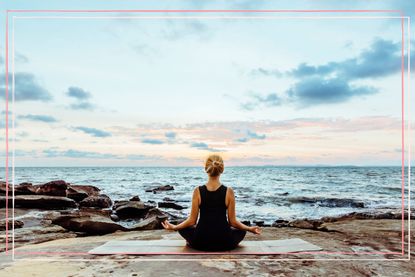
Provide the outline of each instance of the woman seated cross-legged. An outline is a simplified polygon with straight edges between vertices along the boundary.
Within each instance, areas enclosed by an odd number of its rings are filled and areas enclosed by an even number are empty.
[[[170,230],[179,231],[180,235],[186,240],[188,245],[193,248],[204,251],[222,251],[234,249],[244,238],[247,231],[257,234],[261,234],[261,229],[257,226],[247,226],[236,219],[235,204],[235,197],[232,188],[226,186],[220,183],[220,176],[224,170],[224,166],[223,159],[218,155],[210,155],[205,162],[205,170],[208,175],[208,180],[206,184],[195,188],[193,192],[191,212],[188,218],[180,224],[176,225],[172,224],[166,220],[162,224],[165,229]],[[199,220],[197,221],[200,212]]]

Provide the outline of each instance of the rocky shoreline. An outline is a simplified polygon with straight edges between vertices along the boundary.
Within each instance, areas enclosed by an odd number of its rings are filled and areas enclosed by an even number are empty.
[[[174,223],[178,223],[185,219],[175,215],[172,211],[186,208],[176,203],[173,199],[166,197],[160,202],[149,201],[145,202],[141,201],[139,195],[125,200],[114,200],[102,193],[100,189],[94,186],[70,184],[62,180],[57,180],[36,185],[27,182],[16,185],[14,193],[15,217],[14,225],[16,247],[30,243],[34,244],[57,239],[109,234],[118,231],[134,231],[162,229],[161,222],[166,219]],[[386,209],[367,212],[357,212],[335,217],[324,217],[320,219],[305,219],[287,220],[277,219],[271,224],[256,219],[242,220],[245,224],[279,228],[285,227],[307,229],[329,232],[325,224],[344,220],[357,219],[402,219],[400,210]],[[4,251],[6,223],[5,219],[6,191],[6,182],[0,182],[0,221],[1,245],[0,251]],[[170,185],[149,188],[147,192],[158,193],[175,189]],[[9,186],[8,196],[12,196],[12,191]],[[10,219],[8,229],[12,229],[12,223]],[[12,208],[12,202],[9,198],[8,205]],[[414,218],[413,210],[410,218]],[[408,218],[406,212],[403,217]]]

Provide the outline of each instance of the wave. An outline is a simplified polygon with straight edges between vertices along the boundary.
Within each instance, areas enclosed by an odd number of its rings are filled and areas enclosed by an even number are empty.
[[[288,201],[292,203],[304,203],[317,204],[318,206],[325,207],[345,207],[362,208],[366,207],[363,201],[349,198],[336,198],[314,197],[309,197],[301,196],[299,197],[294,197],[288,198]]]

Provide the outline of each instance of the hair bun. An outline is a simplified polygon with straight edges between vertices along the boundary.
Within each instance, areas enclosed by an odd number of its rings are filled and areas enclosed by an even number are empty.
[[[223,159],[218,155],[210,155],[207,159],[205,163],[205,171],[211,176],[217,176],[224,172],[224,166]]]

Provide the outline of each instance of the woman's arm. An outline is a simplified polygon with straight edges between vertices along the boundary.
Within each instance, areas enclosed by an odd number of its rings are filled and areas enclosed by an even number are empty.
[[[257,226],[248,226],[242,223],[236,219],[235,202],[235,198],[233,190],[229,187],[227,191],[226,199],[228,210],[228,216],[229,224],[233,227],[243,230],[251,232],[255,234],[259,234],[261,233],[261,229]]]
[[[166,219],[165,221],[161,223],[164,228],[168,230],[173,230],[175,231],[186,228],[195,224],[196,224],[199,212],[199,202],[200,196],[198,188],[195,188],[193,192],[191,212],[188,218],[184,221],[177,225],[176,225],[169,223]]]

